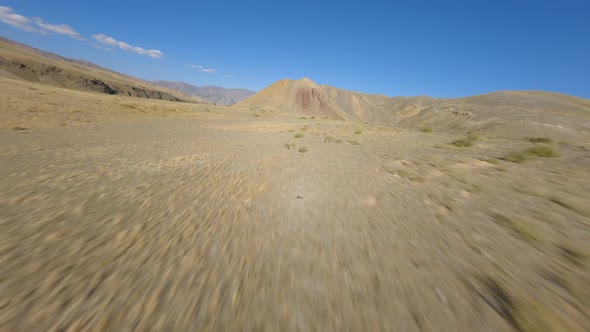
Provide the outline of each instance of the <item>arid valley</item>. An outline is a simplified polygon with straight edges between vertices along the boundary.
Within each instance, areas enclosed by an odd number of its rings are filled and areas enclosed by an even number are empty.
[[[533,91],[504,91],[464,98],[390,97],[353,92],[315,83],[312,79],[281,80],[232,106],[219,106],[192,95],[162,87],[98,67],[44,53],[4,39],[0,45],[0,321],[1,331],[330,331],[587,331],[590,326],[590,100],[556,93]]]

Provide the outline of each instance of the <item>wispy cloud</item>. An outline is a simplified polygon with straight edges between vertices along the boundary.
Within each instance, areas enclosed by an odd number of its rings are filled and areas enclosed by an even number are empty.
[[[82,36],[71,27],[65,24],[59,24],[55,25],[46,23],[42,19],[38,17],[34,17],[33,19],[36,25],[44,30],[58,34],[65,35],[78,40],[85,40]]]
[[[15,13],[11,7],[0,6],[0,21],[4,23],[25,31],[43,34],[54,33],[68,36],[75,39],[84,40],[82,36],[71,27],[65,24],[51,24],[44,22],[44,20],[38,17],[31,18]]]
[[[4,6],[0,6],[0,21],[4,23],[20,29],[26,31],[40,33],[41,31],[33,26],[32,20],[26,17],[16,13],[9,7]]]
[[[96,43],[90,42],[92,43],[89,43],[91,47],[101,50],[110,52],[114,52],[114,49],[112,48],[107,47]]]
[[[189,64],[191,65],[187,65],[188,67],[196,69],[202,72],[211,73],[216,72],[216,69],[211,68],[207,68],[203,66],[199,65]]]
[[[164,55],[164,53],[158,50],[152,49],[145,49],[141,47],[137,46],[133,46],[129,44],[115,39],[111,37],[107,36],[103,34],[96,34],[92,36],[97,42],[113,47],[117,47],[125,51],[136,53],[142,55],[146,55],[152,58],[161,59]]]

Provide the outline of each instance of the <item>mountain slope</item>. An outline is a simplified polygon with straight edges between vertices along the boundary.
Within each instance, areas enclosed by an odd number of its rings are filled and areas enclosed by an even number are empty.
[[[567,136],[569,132],[590,132],[590,100],[552,92],[532,91],[503,91],[470,97],[449,99],[424,96],[410,97],[390,97],[366,94],[340,89],[325,85],[319,85],[308,79],[293,80],[285,79],[275,83],[236,105],[241,108],[267,109],[289,113],[319,116],[371,122],[397,124],[414,128],[428,127],[446,131],[469,130],[487,130],[505,136],[528,134],[533,135],[540,132],[553,131],[557,135]]]
[[[334,118],[372,118],[374,113],[382,111],[384,104],[390,99],[384,96],[364,94],[335,88],[325,85],[320,85],[307,78],[298,80],[284,79],[275,83],[236,105],[236,107],[249,108],[267,108],[279,111],[319,116],[326,116]]]
[[[69,59],[58,55],[33,48],[5,38],[0,38],[0,77],[23,80],[76,90],[97,92],[115,95],[122,95],[142,98],[201,103],[205,102],[199,98],[166,88],[150,84],[142,80],[107,69],[85,61]]]
[[[228,106],[241,101],[255,94],[255,91],[244,89],[227,89],[216,86],[206,86],[200,87],[182,82],[166,81],[161,80],[157,81],[152,81],[153,84],[180,91],[189,95],[195,96],[212,103],[220,105]]]

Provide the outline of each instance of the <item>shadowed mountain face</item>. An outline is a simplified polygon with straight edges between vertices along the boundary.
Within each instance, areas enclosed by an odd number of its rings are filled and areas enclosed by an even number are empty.
[[[309,79],[305,78],[298,80],[287,79],[276,82],[253,96],[237,104],[236,107],[252,109],[264,109],[306,115],[404,125],[409,127],[420,128],[429,127],[447,131],[460,130],[489,130],[504,136],[516,132],[533,134],[540,131],[554,131],[558,135],[573,135],[577,132],[590,133],[590,100],[557,93],[536,91],[503,91],[463,98],[433,98],[426,96],[392,98],[381,95],[372,95],[344,90],[325,85],[319,85]]]
[[[218,105],[229,106],[241,101],[255,94],[255,91],[244,89],[227,89],[216,86],[206,86],[200,87],[182,82],[166,81],[160,80],[158,81],[152,81],[152,83],[161,86],[180,91],[189,95],[195,96],[207,101]]]
[[[0,77],[23,80],[82,91],[89,91],[115,95],[129,96],[143,98],[185,102],[194,102],[201,103],[204,101],[199,98],[173,90],[150,84],[142,80],[107,69],[85,61],[69,59],[55,54],[43,51],[0,37]]]

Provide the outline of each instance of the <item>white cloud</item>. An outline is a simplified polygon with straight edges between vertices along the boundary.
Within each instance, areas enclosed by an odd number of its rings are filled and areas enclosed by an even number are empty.
[[[142,55],[146,55],[152,58],[161,59],[164,55],[164,53],[158,50],[152,49],[147,50],[141,47],[137,46],[133,46],[121,41],[119,41],[111,37],[107,36],[103,34],[96,34],[91,37],[100,43],[113,47],[117,47],[125,51],[132,52]]]
[[[25,31],[43,34],[54,33],[68,36],[75,39],[84,40],[82,36],[71,27],[65,24],[59,24],[55,25],[44,22],[42,18],[35,17],[31,19],[16,13],[10,7],[0,6],[0,21],[4,23]]]
[[[216,72],[216,69],[203,67],[204,66],[191,64],[189,65],[187,65],[187,66],[198,70],[203,72],[210,73]]]
[[[112,48],[107,47],[96,43],[90,42],[92,43],[89,43],[91,47],[105,51],[112,52],[114,52],[114,49]]]
[[[0,21],[4,23],[20,29],[26,31],[32,32],[41,33],[42,31],[34,27],[31,19],[13,12],[12,8],[4,6],[0,6]]]
[[[36,25],[44,30],[58,34],[65,35],[78,40],[85,40],[82,36],[72,28],[66,24],[62,24],[54,25],[46,23],[42,19],[38,17],[34,17],[33,19]]]

